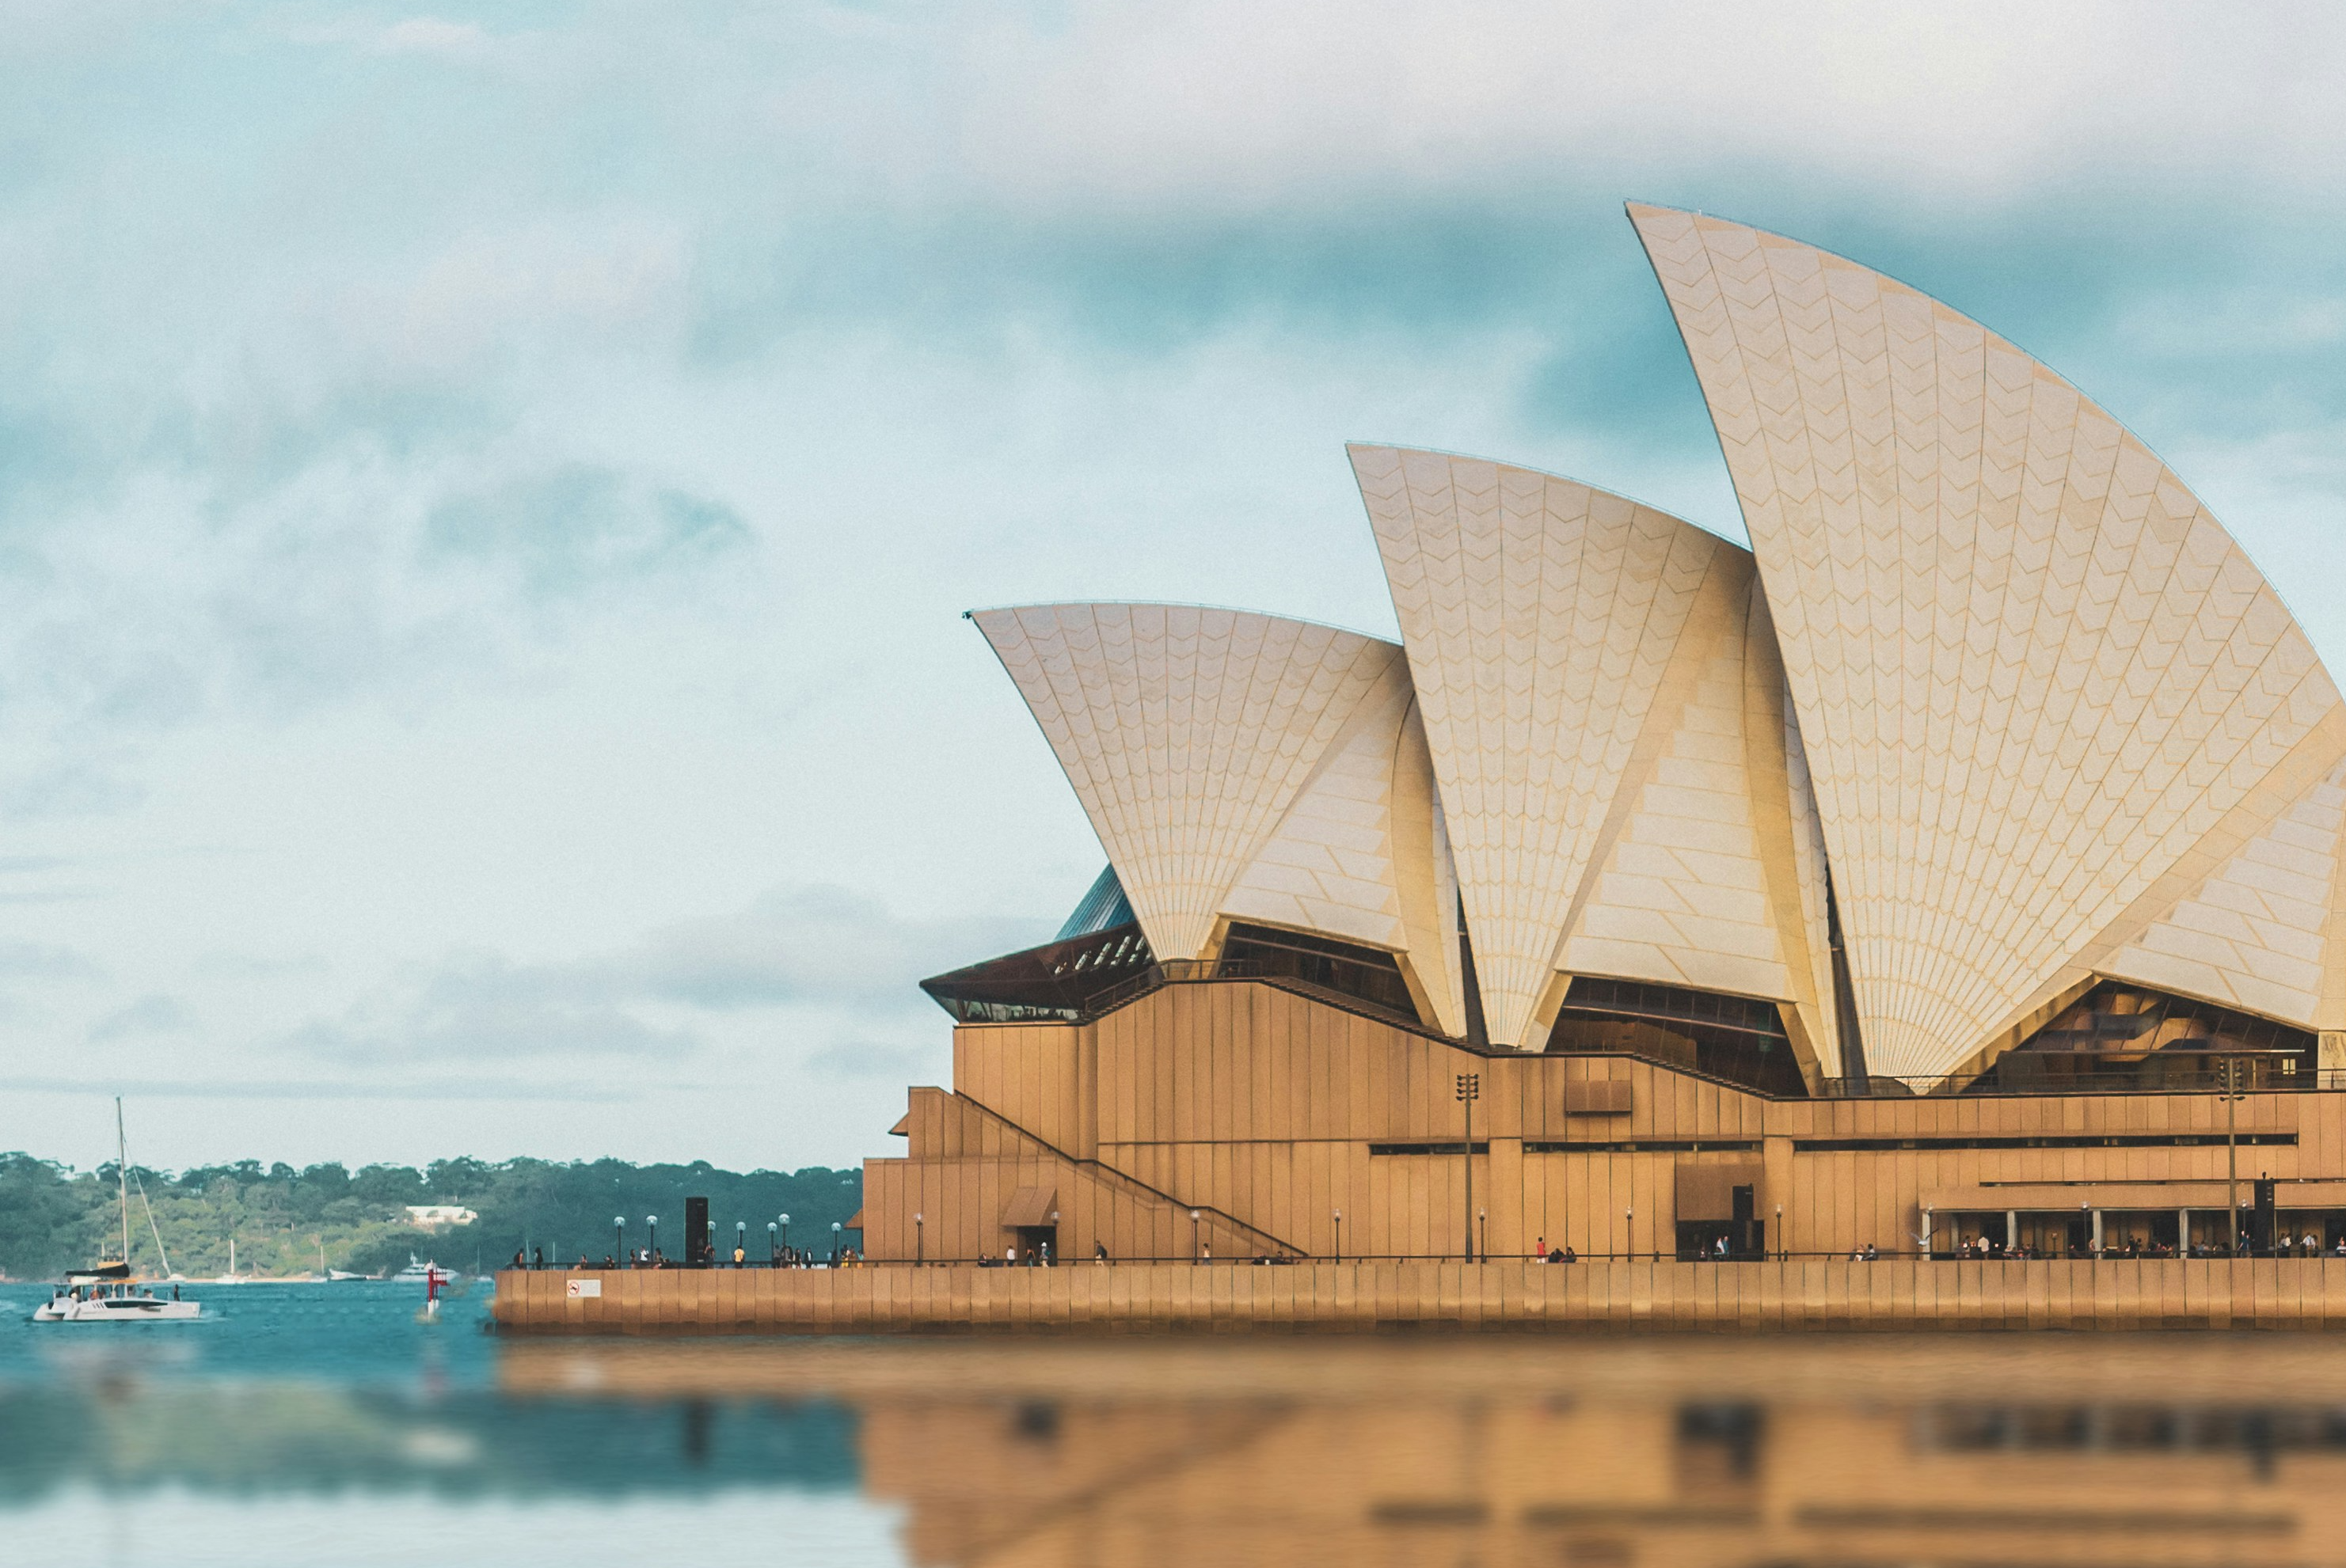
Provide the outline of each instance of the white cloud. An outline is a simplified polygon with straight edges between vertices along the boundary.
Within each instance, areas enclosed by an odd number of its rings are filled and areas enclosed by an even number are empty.
[[[592,972],[575,967],[518,965],[497,954],[459,952],[431,966],[414,966],[335,1020],[316,1020],[295,1032],[287,1043],[303,1054],[345,1062],[363,1062],[393,1073],[414,1062],[459,1060],[480,1066],[524,1058],[557,1057],[570,1062],[635,1055],[670,1060],[697,1051],[700,1041],[687,1031],[655,1025],[608,999],[603,980]]]
[[[2008,3],[1963,5],[1841,0],[1756,5],[1716,0],[1655,5],[1438,4],[1316,0],[1270,8],[1234,0],[1196,0],[1185,5],[1077,10],[1062,29],[1004,23],[972,30],[960,59],[967,87],[962,142],[972,168],[999,188],[1124,203],[1173,191],[1208,201],[1442,184],[1537,189],[1576,163],[1665,180],[1698,169],[1794,165],[1810,174],[1872,181],[1893,201],[1917,178],[1987,201],[2075,178],[2083,168],[2290,181],[2332,170],[2346,138],[2334,95],[2346,18],[2328,8]]]
[[[540,1152],[765,1156],[782,1125],[806,1159],[883,1148],[899,1079],[941,1063],[947,1035],[918,978],[1039,939],[1098,868],[1097,847],[1029,718],[956,612],[974,603],[1093,596],[1218,600],[1389,630],[1384,591],[1340,451],[1353,435],[1468,449],[1583,475],[1734,532],[1734,510],[1689,373],[1617,204],[1630,196],[1709,205],[1890,264],[2043,351],[2175,458],[2310,616],[2341,602],[2339,321],[2341,21],[2326,11],[2134,5],[1192,4],[1155,6],[577,7],[516,35],[509,8],[453,5],[339,18],[287,41],[288,12],[49,6],[0,36],[0,807],[24,869],[0,864],[0,939],[63,970],[1,974],[21,999],[0,1064],[27,1082],[86,1049],[89,1020],[178,997],[200,1031],[113,1040],[107,1065],[146,1082],[312,1084],[346,1101],[304,1120],[302,1157],[372,1158],[391,1135],[369,1098],[429,1081],[490,1096],[399,1137],[502,1138],[494,1087],[560,1079],[628,1096],[603,1118],[549,1122]],[[209,1158],[269,1152],[286,1118],[217,1100],[176,1125]],[[77,1092],[68,1074],[36,1105],[0,1099],[0,1145],[41,1143]],[[720,1126],[689,1094],[653,1095],[677,1055],[748,1109]]]
[[[843,1003],[900,1013],[930,1009],[915,983],[923,977],[1047,940],[1050,929],[1039,921],[982,917],[939,920],[905,919],[892,913],[876,899],[835,887],[777,889],[735,916],[682,923],[654,934],[640,948],[617,959],[612,967],[648,994],[712,1011],[801,1003]]]
[[[87,1036],[92,1044],[104,1044],[127,1039],[165,1034],[188,1034],[199,1028],[198,1021],[181,1000],[163,993],[151,993],[106,1014],[91,1026]]]
[[[375,32],[369,41],[373,50],[387,54],[414,53],[462,56],[475,55],[487,46],[488,36],[475,24],[453,22],[432,16],[409,17]]]
[[[800,1022],[821,1021],[820,1039],[849,1030],[845,1042],[803,1052],[806,1064],[826,1074],[866,1073],[922,1059],[911,1038],[939,1033],[941,1015],[916,985],[920,978],[1047,939],[1043,921],[994,919],[921,920],[898,917],[877,901],[834,887],[776,889],[735,915],[678,923],[620,950],[557,963],[522,963],[495,952],[460,950],[408,968],[334,1018],[311,1018],[285,1039],[299,1054],[396,1068],[419,1060],[462,1059],[484,1066],[518,1057],[670,1059],[701,1051],[713,1017],[782,1009]],[[178,1015],[158,1023],[153,1011],[169,999],[149,998],[101,1026],[108,1035],[181,1024]],[[897,1039],[872,1038],[890,1025]]]

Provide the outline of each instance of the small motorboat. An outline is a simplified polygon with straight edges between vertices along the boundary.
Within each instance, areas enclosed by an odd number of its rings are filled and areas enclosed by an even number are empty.
[[[197,1319],[201,1315],[200,1303],[157,1295],[150,1288],[133,1286],[125,1264],[102,1264],[94,1268],[72,1273],[52,1298],[37,1307],[31,1317],[34,1322],[152,1321]]]
[[[332,1269],[328,1269],[324,1278],[328,1282],[342,1282],[369,1279],[372,1277],[358,1272]]]

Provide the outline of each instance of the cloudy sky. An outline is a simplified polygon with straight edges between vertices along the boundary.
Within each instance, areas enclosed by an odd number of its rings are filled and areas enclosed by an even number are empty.
[[[2334,667],[2346,667],[2346,25],[2317,6],[1444,4],[318,5],[0,2],[0,1146],[95,1164],[121,1092],[146,1161],[614,1155],[788,1166],[886,1153],[906,1082],[946,1082],[949,1029],[915,979],[1047,936],[1103,859],[1039,737],[961,610],[1016,600],[1110,596],[1237,604],[1390,633],[1392,618],[1341,443],[1384,439],[1503,457],[1623,490],[1742,536],[1694,382],[1620,205],[1627,197],[1708,209],[1841,249],[1941,296],[2052,361],[2174,463],[2280,585]]]

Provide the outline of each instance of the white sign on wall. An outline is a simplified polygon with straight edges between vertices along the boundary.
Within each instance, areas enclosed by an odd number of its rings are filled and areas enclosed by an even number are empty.
[[[567,1296],[571,1298],[599,1298],[602,1294],[602,1281],[598,1278],[573,1279],[567,1282]]]

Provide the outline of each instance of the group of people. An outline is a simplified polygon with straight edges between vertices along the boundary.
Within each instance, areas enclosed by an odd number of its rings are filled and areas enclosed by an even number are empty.
[[[2093,1247],[2071,1248],[2066,1256],[2128,1259],[2162,1259],[2186,1256],[2200,1259],[2230,1256],[2231,1248],[2221,1241],[2211,1243],[2204,1238],[2192,1243],[2186,1253],[2175,1243],[2131,1233],[2123,1237],[2106,1239],[2096,1254]],[[2325,1253],[2346,1259],[2346,1232],[2328,1249],[2317,1234],[2308,1231],[2294,1239],[2285,1233],[2275,1237],[2270,1247],[2259,1247],[2243,1237],[2242,1255],[2316,1257]],[[1979,1234],[1958,1243],[1959,1255],[1978,1259],[2022,1260],[2064,1255],[2021,1244],[2006,1245]]]
[[[983,1268],[1001,1267],[1050,1268],[1054,1266],[1051,1244],[1047,1240],[1027,1246],[1023,1256],[1015,1244],[1006,1246],[1002,1257],[998,1260],[988,1255],[980,1257],[979,1266]],[[1106,1248],[1101,1245],[1096,1261],[1107,1261]]]

